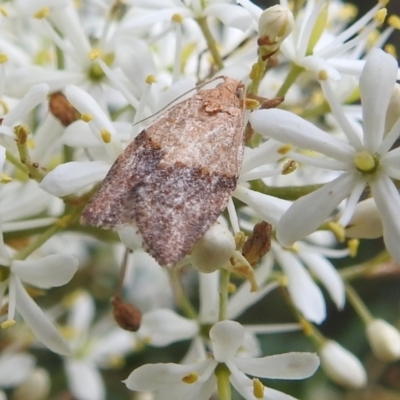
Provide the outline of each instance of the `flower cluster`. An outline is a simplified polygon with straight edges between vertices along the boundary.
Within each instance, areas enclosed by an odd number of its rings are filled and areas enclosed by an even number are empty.
[[[358,357],[339,343],[344,337],[329,328],[330,311],[343,320],[336,325],[351,327],[342,310],[349,304],[364,326],[365,334],[352,349],[360,358],[369,351],[373,359],[389,363],[400,359],[400,331],[381,316],[378,306],[374,316],[352,285],[352,280],[397,274],[400,261],[400,149],[400,110],[399,69],[390,36],[400,25],[400,18],[389,13],[383,0],[356,19],[355,7],[338,0],[283,1],[264,10],[250,0],[137,0],[133,1],[11,0],[0,5],[0,294],[0,398],[35,400],[71,396],[79,400],[126,398],[143,393],[151,400],[184,399],[200,400],[242,398],[248,400],[263,399],[326,398],[329,378],[338,387],[361,390],[368,383],[368,372]],[[225,210],[216,218],[200,213],[210,227],[176,265],[166,268],[156,262],[133,211],[134,196],[153,174],[169,163],[153,159],[154,151],[168,158],[178,144],[160,150],[145,130],[181,103],[196,96],[196,91],[216,87],[220,80],[238,82],[237,104],[224,113],[239,112],[243,119],[235,131],[243,135],[244,153],[241,158],[241,138],[217,157],[226,170],[237,169],[228,193]],[[114,231],[80,225],[81,214],[111,169],[128,158],[124,150],[132,143],[128,162],[132,177],[118,179],[113,188],[126,215],[122,224],[111,224]],[[144,199],[147,211],[160,225],[156,237],[166,237],[162,227],[166,219],[183,215],[162,189],[172,183],[160,181],[151,196],[162,196],[168,210],[154,206],[153,198]],[[274,379],[299,380],[310,379],[284,389],[289,395],[275,387]],[[168,194],[184,198],[187,190],[183,177]],[[97,214],[113,215],[117,203],[97,204]],[[206,199],[203,184],[194,187],[200,203]],[[193,155],[189,153],[184,160],[174,160],[176,168],[186,167]],[[178,234],[191,236],[197,221],[187,221],[189,231]],[[163,122],[174,128],[185,124],[183,120]],[[205,163],[198,174],[215,168]],[[220,110],[201,104],[217,116]],[[134,190],[125,180],[138,182]]]

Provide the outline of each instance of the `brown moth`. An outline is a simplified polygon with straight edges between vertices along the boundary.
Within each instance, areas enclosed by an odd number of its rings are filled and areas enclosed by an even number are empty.
[[[206,232],[226,207],[229,199],[236,186],[242,162],[244,149],[243,135],[244,127],[244,83],[222,75],[223,82],[213,89],[201,90],[188,99],[176,105],[165,112],[148,128],[142,131],[117,159],[111,168],[97,193],[91,199],[82,213],[81,224],[96,226],[106,229],[117,229],[127,226],[136,226],[143,239],[145,249],[163,266],[172,266],[188,254],[194,245]]]

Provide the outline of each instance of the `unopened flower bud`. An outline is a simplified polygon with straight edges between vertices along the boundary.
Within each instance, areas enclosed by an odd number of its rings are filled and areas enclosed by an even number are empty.
[[[286,7],[280,5],[276,5],[266,9],[261,15],[258,23],[259,29],[259,38],[258,42],[259,46],[265,47],[267,49],[272,53],[278,49],[280,44],[292,31],[294,24],[294,18],[292,12]]]
[[[360,361],[354,355],[334,341],[328,339],[319,350],[319,354],[321,361],[321,365],[326,374],[336,383],[342,386],[350,388],[359,388],[364,386],[367,381],[366,371]]]
[[[381,220],[379,216],[377,208],[375,202],[373,198],[369,198],[365,200],[358,203],[356,207],[352,218],[348,224],[345,229],[345,233],[347,237],[356,238],[364,238],[371,239],[381,237],[383,234],[383,229]]]
[[[134,226],[124,226],[124,227],[120,229],[119,228],[117,232],[122,243],[129,249],[133,251],[143,246],[143,239],[137,228]]]
[[[50,391],[50,378],[48,373],[45,369],[41,368],[36,368],[18,388],[14,391],[13,396],[13,400],[42,400],[47,399]]]
[[[232,256],[236,248],[235,239],[229,230],[218,223],[213,225],[199,241],[195,245],[190,255],[191,260],[193,267],[202,272],[209,273],[221,268],[227,263]]]
[[[391,362],[400,359],[400,332],[393,326],[381,319],[375,319],[367,325],[366,332],[368,340],[373,352],[378,359],[387,362]]]

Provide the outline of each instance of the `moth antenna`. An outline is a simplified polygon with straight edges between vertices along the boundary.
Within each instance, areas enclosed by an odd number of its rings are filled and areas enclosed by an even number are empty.
[[[136,126],[136,125],[156,116],[161,113],[165,110],[172,104],[176,101],[183,97],[194,90],[197,90],[203,87],[208,84],[213,82],[216,80],[220,79],[224,79],[224,76],[219,76],[212,79],[202,83],[195,86],[195,88],[189,90],[183,93],[155,113],[151,115],[132,124],[132,126]]]

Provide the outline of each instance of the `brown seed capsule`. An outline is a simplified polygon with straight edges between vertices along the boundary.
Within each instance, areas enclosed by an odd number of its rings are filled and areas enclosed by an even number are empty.
[[[271,243],[271,234],[272,226],[265,222],[260,222],[254,226],[251,236],[249,236],[242,249],[242,254],[252,266],[256,265],[261,257],[265,255],[270,249]]]
[[[135,226],[143,237],[144,247],[162,266],[173,266],[186,255],[217,219],[226,206],[230,197],[236,186],[244,151],[243,135],[244,115],[244,85],[239,81],[226,77],[220,77],[225,81],[213,89],[199,91],[190,98],[176,105],[163,114],[148,128],[140,133],[119,157],[111,168],[98,192],[92,198],[82,213],[81,224],[97,226],[107,229],[116,229],[131,225]]]
[[[119,296],[115,296],[112,301],[113,311],[113,316],[118,325],[123,329],[129,331],[137,331],[140,327],[142,316],[141,311],[136,307],[131,304],[124,302]]]
[[[80,118],[80,114],[68,101],[64,94],[60,92],[55,92],[50,95],[49,100],[49,109],[52,114],[65,126],[69,125]]]

